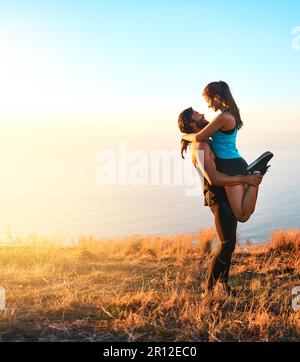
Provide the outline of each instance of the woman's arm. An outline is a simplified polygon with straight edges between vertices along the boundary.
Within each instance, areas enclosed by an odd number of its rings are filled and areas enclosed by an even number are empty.
[[[196,142],[196,137],[197,133],[191,133],[189,134],[185,134],[183,135],[181,140],[183,141],[181,142],[185,141],[191,143]]]
[[[182,139],[189,142],[199,142],[202,140],[206,140],[216,132],[222,128],[226,124],[227,120],[226,116],[223,115],[225,114],[220,114],[211,122],[200,131],[197,133],[186,134],[182,136]]]

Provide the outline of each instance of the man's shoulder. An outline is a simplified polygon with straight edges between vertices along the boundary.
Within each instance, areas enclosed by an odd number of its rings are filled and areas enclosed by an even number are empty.
[[[203,150],[207,149],[211,149],[211,140],[203,140],[199,142],[193,142],[191,145],[192,148],[195,149],[203,149]]]
[[[207,147],[211,149],[212,147],[212,143],[211,139],[206,139],[208,140],[202,140],[201,143],[205,146],[203,147]]]
[[[206,141],[201,140],[203,141],[199,142],[200,144],[199,148],[197,148],[205,152],[206,155],[210,157],[213,157],[213,151],[212,147],[211,140],[204,140]]]

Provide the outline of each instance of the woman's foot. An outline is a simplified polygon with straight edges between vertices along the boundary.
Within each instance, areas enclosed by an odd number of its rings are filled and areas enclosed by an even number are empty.
[[[264,168],[260,168],[260,171],[253,171],[252,174],[262,174],[260,175],[264,176],[270,167],[270,165],[269,165]]]
[[[273,153],[272,153],[268,151],[264,153],[254,161],[247,167],[248,172],[253,173],[258,172],[262,174],[263,175],[265,174],[269,166],[268,167],[268,163],[273,156]]]

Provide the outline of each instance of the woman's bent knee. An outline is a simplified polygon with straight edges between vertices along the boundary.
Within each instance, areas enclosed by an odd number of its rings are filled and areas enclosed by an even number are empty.
[[[248,221],[251,215],[252,214],[245,214],[241,212],[237,213],[236,212],[235,216],[237,220],[237,221],[241,222],[245,222]]]

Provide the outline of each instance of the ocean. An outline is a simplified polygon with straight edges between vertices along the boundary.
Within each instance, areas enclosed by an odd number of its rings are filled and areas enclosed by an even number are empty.
[[[13,166],[11,158],[2,159],[3,176],[2,178],[0,214],[1,220],[1,241],[9,235],[52,235],[65,240],[73,240],[82,235],[91,235],[99,237],[120,237],[132,234],[163,234],[192,233],[214,225],[213,217],[209,208],[203,206],[203,197],[200,189],[199,195],[186,196],[187,187],[183,185],[155,186],[101,186],[97,184],[96,175],[99,166],[95,160],[95,152],[74,157],[62,156],[57,154],[47,158],[41,155],[35,158],[29,155],[15,157]],[[238,237],[241,242],[250,241],[256,243],[266,243],[272,232],[281,228],[289,228],[300,227],[300,192],[298,188],[300,184],[300,151],[293,149],[275,149],[270,170],[264,178],[260,188],[256,209],[250,220],[245,223],[238,223]],[[257,152],[250,150],[243,155],[249,163],[258,156]]]

